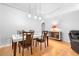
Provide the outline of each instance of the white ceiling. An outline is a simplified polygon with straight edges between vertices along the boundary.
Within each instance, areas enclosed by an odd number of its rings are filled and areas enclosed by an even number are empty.
[[[23,11],[27,13],[31,12],[33,14],[42,15],[46,16],[55,15],[60,15],[60,14],[68,12],[79,9],[79,4],[75,3],[5,3],[3,4],[11,7],[16,8]]]

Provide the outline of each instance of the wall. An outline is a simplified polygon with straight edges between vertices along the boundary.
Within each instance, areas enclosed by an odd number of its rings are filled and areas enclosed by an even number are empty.
[[[70,30],[79,30],[79,10],[74,10],[76,11],[72,11],[61,15],[55,16],[49,17],[51,18],[46,18],[45,20],[46,26],[46,30],[51,30],[51,27],[54,21],[56,21],[58,24],[59,29],[60,27],[60,31],[62,31],[62,37],[63,41],[70,42],[70,40],[68,34]],[[50,20],[50,21],[49,22],[49,20]]]
[[[3,45],[11,43],[11,39],[10,38],[12,34],[16,34],[17,30],[23,30],[21,29],[27,30],[31,29],[35,30],[35,34],[42,32],[41,31],[41,22],[45,22],[45,29],[49,31],[50,29],[51,31],[51,28],[53,21],[57,21],[58,23],[58,28],[59,26],[63,34],[63,40],[69,42],[69,38],[68,34],[70,30],[74,30],[77,29],[78,31],[79,27],[79,24],[78,26],[79,20],[78,21],[79,17],[79,11],[76,11],[63,14],[59,16],[54,16],[56,17],[53,16],[49,18],[50,17],[46,18],[45,16],[45,19],[40,21],[37,19],[30,18],[30,20],[27,16],[27,13],[14,8],[9,7],[5,5],[0,4],[0,45]]]
[[[63,35],[63,40],[69,42],[70,40],[68,34],[70,30],[79,30],[79,10],[76,10],[78,11],[74,11],[69,13],[64,14],[60,16],[61,20],[61,24]]]
[[[17,32],[17,30],[22,30],[22,29],[26,30],[30,30],[31,29],[35,30],[35,33],[40,33],[41,29],[40,31],[41,27],[40,22],[41,21],[27,18],[27,13],[24,12],[14,8],[9,7],[5,5],[0,4],[0,45],[3,45],[11,43],[11,36],[12,34],[16,34]]]
[[[52,27],[54,23],[57,23],[57,27],[58,27],[60,31],[61,29],[61,18],[58,16],[53,16],[49,18],[46,18],[44,21],[46,25],[45,24],[45,29],[49,31],[53,31]]]

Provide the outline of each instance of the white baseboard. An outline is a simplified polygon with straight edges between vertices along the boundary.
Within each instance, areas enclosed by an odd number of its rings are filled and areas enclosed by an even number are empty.
[[[67,43],[70,44],[70,41],[68,41],[62,40],[62,41]]]
[[[68,41],[64,39],[64,41],[62,38],[62,41],[70,43],[69,39]]]
[[[7,44],[5,45],[1,45],[0,48],[7,47],[7,46],[11,46],[11,44]]]

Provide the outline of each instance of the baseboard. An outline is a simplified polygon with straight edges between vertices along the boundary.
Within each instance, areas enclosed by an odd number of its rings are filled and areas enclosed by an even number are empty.
[[[68,41],[62,40],[62,41],[70,43],[70,41]]]
[[[7,47],[7,46],[11,46],[11,44],[7,44],[5,45],[1,45],[0,48]]]
[[[61,40],[64,42],[70,45],[70,41]]]

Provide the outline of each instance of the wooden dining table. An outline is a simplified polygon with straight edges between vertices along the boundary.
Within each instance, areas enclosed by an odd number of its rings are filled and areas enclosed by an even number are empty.
[[[19,35],[15,34],[14,34],[12,35],[13,47],[13,55],[16,56],[17,48],[17,43],[20,41],[22,41],[22,35],[17,34]],[[35,34],[34,33],[33,38],[41,38],[41,35],[39,34]],[[48,35],[47,37],[47,47],[48,45]]]

